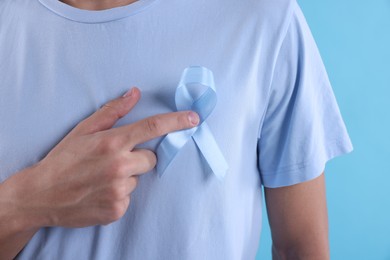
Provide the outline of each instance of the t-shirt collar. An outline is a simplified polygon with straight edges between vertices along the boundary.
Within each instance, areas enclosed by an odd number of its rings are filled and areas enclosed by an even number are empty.
[[[128,5],[104,10],[86,10],[77,8],[64,3],[58,0],[40,0],[38,1],[50,10],[59,15],[70,20],[86,23],[100,23],[112,21],[124,18],[133,15],[137,14],[145,9],[157,0],[139,0]]]

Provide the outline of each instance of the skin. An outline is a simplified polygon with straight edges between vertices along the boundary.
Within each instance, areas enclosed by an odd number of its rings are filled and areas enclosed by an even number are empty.
[[[286,187],[278,188],[265,188],[265,196],[273,243],[272,252],[274,260],[282,260],[286,259],[301,260],[325,260],[329,259],[328,225],[324,174],[322,174],[314,180]]]
[[[133,95],[112,101],[78,125],[39,163],[12,176],[0,185],[0,259],[12,259],[41,227],[50,226],[80,227],[107,224],[117,220],[123,216],[129,206],[131,192],[135,189],[138,175],[147,172],[156,165],[155,155],[150,151],[133,149],[135,145],[166,134],[170,132],[195,126],[199,119],[195,113],[194,125],[188,118],[189,112],[179,112],[156,116],[116,129],[111,129],[117,120],[127,114],[138,101],[140,94],[136,88]],[[273,242],[272,252],[274,260],[329,260],[328,226],[324,174],[313,180],[288,187],[276,188],[265,188],[265,196]],[[91,10],[102,10],[131,4],[137,0],[62,0],[62,2],[77,8]]]
[[[146,173],[156,166],[156,157],[153,152],[145,149],[133,149],[136,145],[166,134],[175,131],[193,127],[198,124],[199,118],[196,113],[189,111],[177,112],[157,115],[122,127],[112,128],[114,124],[134,107],[140,98],[140,91],[134,87],[130,95],[113,100],[79,124],[37,164],[15,174],[0,185],[0,259],[13,259],[25,245],[41,227],[59,226],[73,228],[97,225],[105,225],[120,219],[128,209],[132,191],[136,188],[138,175]]]
[[[128,5],[132,3],[138,1],[136,0],[80,0],[60,0],[60,1],[72,6],[80,9],[93,10],[101,10]]]

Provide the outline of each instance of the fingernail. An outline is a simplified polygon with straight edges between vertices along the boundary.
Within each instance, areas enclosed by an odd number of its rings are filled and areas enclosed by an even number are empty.
[[[194,125],[194,126],[198,124],[199,122],[199,116],[194,112],[189,112],[188,114],[188,118],[192,125]]]
[[[133,94],[134,88],[132,88],[126,92],[123,96],[124,97],[129,97]]]

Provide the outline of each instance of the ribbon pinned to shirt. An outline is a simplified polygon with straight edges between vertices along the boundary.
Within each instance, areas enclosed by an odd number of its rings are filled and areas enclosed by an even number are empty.
[[[193,128],[174,132],[167,135],[160,144],[157,149],[157,155],[158,159],[157,166],[157,171],[160,177],[173,160],[175,156],[178,152],[191,138],[196,144],[210,168],[217,178],[222,180],[227,172],[228,166],[226,161],[214,138],[210,129],[205,121],[215,107],[217,99],[213,75],[209,69],[198,66],[192,66],[185,69],[183,73],[175,94],[175,101],[177,110],[191,110],[197,112],[200,118],[198,126]]]

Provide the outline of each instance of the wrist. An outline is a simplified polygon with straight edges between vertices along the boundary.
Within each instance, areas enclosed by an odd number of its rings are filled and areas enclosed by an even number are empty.
[[[13,175],[4,182],[0,184],[0,219],[2,224],[7,226],[8,231],[14,233],[19,233],[36,230],[48,224],[48,220],[43,211],[36,207],[40,203],[37,203],[38,196],[34,195],[38,193],[33,188],[37,186],[34,183],[34,179],[36,175],[36,167],[32,166],[21,171]]]

